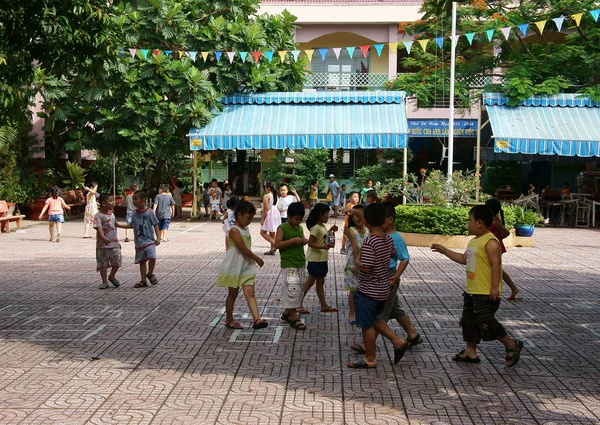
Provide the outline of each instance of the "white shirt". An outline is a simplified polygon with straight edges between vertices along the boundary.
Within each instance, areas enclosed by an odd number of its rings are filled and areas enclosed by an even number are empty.
[[[288,195],[284,198],[278,198],[278,202],[277,204],[280,214],[281,218],[287,218],[287,211],[290,204],[297,201],[295,196],[291,195]]]

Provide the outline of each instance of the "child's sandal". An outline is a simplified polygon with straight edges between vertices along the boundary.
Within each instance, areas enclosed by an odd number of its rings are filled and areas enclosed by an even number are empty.
[[[154,285],[158,284],[158,280],[154,274],[150,275],[151,274],[147,274],[146,276],[152,285]]]
[[[515,343],[515,347],[511,349],[506,349],[506,353],[505,362],[508,367],[513,367],[519,362],[521,353],[523,346],[523,342],[518,340],[512,339]]]
[[[298,319],[293,321],[292,321],[289,323],[291,328],[302,331],[307,329],[306,325]]]
[[[266,320],[262,319],[257,319],[259,320],[254,321],[252,326],[254,330],[258,329],[262,329],[268,327],[268,324]]]
[[[116,279],[109,279],[111,278],[108,279],[111,284],[115,287],[119,287],[120,285],[120,284],[119,280],[115,278]]]
[[[134,288],[144,288],[148,287],[148,286],[147,282],[143,281],[140,281],[134,285]]]
[[[97,288],[102,290],[107,289],[111,287],[107,284],[107,283],[103,283]]]

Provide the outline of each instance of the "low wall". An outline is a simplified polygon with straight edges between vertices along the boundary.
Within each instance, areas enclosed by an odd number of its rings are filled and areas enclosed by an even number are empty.
[[[450,248],[466,248],[473,236],[464,236],[460,235],[456,236],[452,236],[432,234],[426,234],[408,233],[400,232],[408,246],[425,247],[429,247],[433,244],[440,244]],[[515,236],[515,231],[513,228],[510,232],[510,236],[504,239],[504,244],[506,248],[519,247],[534,247],[534,237],[519,237]]]

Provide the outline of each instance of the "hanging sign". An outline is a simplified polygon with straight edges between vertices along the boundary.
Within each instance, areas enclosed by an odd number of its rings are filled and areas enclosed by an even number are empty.
[[[449,121],[446,119],[408,119],[408,137],[448,137],[448,125]],[[477,133],[477,120],[469,119],[454,119],[454,137],[458,137],[469,138],[476,137]]]

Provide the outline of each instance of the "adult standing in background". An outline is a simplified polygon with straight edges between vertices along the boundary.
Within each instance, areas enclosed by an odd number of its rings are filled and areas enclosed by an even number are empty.
[[[366,204],[366,193],[371,190],[373,190],[372,185],[373,187],[373,182],[371,179],[367,179],[365,187],[360,191],[360,197],[359,202],[363,204]]]
[[[332,201],[334,209],[334,217],[338,216],[339,203],[340,187],[338,183],[335,179],[335,175],[330,173],[329,177],[330,181],[328,187],[327,194],[331,194]]]

